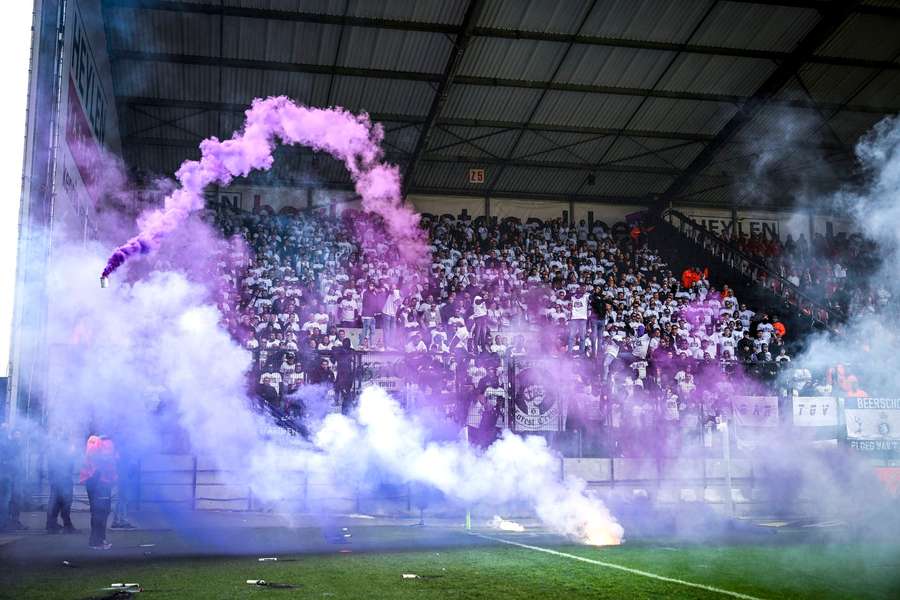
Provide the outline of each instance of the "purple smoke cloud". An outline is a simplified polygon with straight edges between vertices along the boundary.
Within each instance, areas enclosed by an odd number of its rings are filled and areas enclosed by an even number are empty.
[[[212,184],[228,185],[234,177],[247,176],[252,170],[269,170],[273,163],[273,152],[278,141],[286,145],[300,144],[329,154],[345,164],[366,211],[379,215],[384,221],[388,235],[406,262],[414,264],[428,256],[424,235],[418,226],[419,216],[402,199],[399,168],[382,162],[381,142],[384,134],[380,124],[372,124],[366,113],[356,115],[340,107],[325,109],[301,106],[284,96],[255,99],[247,111],[243,130],[224,141],[211,137],[200,142],[201,159],[184,161],[176,174],[180,187],[165,198],[164,207],[146,212],[138,219],[139,233],[115,250],[108,260],[101,277],[105,279],[133,255],[149,253],[158,249],[164,238],[182,224],[191,213],[205,207],[203,189]]]

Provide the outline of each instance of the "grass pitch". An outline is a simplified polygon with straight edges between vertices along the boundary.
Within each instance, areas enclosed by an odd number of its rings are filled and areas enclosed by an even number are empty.
[[[658,598],[900,598],[900,544],[830,544],[775,535],[762,543],[675,544],[660,540],[629,543],[619,547],[596,548],[563,544],[553,536],[482,531],[490,540],[453,529],[370,526],[354,528],[352,544],[324,543],[320,530],[290,530],[290,536],[309,541],[295,552],[211,557],[189,556],[193,548],[174,532],[135,532],[118,534],[112,541],[132,551],[119,555],[84,553],[75,568],[63,566],[60,558],[68,554],[66,544],[83,543],[72,538],[39,536],[25,543],[56,542],[40,559],[29,561],[9,550],[0,553],[0,597],[21,600],[109,598],[112,592],[101,590],[113,582],[139,582],[145,591],[133,597],[138,600],[309,598],[313,599],[411,599]],[[296,586],[283,590],[245,584],[249,578]],[[235,536],[284,536],[285,532],[235,531]],[[556,554],[497,542],[497,538],[551,551]],[[278,556],[278,562],[258,562],[259,556]],[[153,554],[140,551],[145,543],[155,543]],[[414,574],[420,577],[404,579],[402,574]],[[665,579],[697,584],[705,589]],[[634,571],[621,570],[607,565],[617,565]],[[161,554],[169,547],[173,555]]]

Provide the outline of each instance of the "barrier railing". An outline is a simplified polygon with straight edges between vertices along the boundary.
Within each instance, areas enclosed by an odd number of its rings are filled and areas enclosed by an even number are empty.
[[[774,271],[759,259],[743,252],[729,242],[709,231],[679,211],[672,209],[666,209],[661,217],[685,238],[714,256],[733,269],[768,289],[811,318],[828,326],[836,319],[842,319],[846,316],[835,308],[826,306],[805,292],[799,287]]]

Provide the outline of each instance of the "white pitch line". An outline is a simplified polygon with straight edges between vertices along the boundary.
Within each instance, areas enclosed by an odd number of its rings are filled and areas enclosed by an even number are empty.
[[[745,600],[763,600],[757,597],[723,589],[708,585],[663,576],[656,574],[612,563],[587,558],[550,549],[521,543],[476,533],[473,535],[489,540],[571,559],[599,566],[618,570],[653,579],[695,588]]]

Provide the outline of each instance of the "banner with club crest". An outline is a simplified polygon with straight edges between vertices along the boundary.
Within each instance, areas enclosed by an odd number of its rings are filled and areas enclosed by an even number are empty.
[[[563,431],[565,427],[565,409],[563,405],[559,377],[554,375],[552,364],[541,361],[516,360],[513,378],[512,401],[514,408],[514,417],[510,423],[512,430],[518,432],[544,432]]]
[[[894,398],[847,398],[844,402],[844,412],[848,443],[852,448],[863,451],[895,451],[900,450],[900,399]]]

